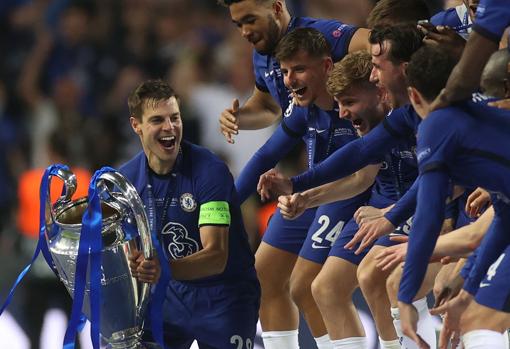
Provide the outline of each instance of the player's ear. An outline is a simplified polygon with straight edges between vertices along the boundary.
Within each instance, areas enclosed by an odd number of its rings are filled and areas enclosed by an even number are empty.
[[[132,116],[130,118],[130,123],[132,128],[135,132],[136,134],[141,135],[141,123],[136,117]]]
[[[279,18],[283,13],[285,6],[281,0],[275,0],[272,6],[276,17]]]
[[[334,64],[332,58],[328,56],[324,58],[324,66],[327,74],[329,75],[333,69],[334,68]]]
[[[421,96],[415,88],[410,86],[408,87],[407,88],[408,94],[410,101],[413,106],[421,106],[423,101]]]

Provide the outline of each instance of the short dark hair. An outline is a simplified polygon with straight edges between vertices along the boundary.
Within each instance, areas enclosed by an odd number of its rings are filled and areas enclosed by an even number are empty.
[[[413,87],[429,102],[433,101],[439,94],[441,90],[445,87],[450,74],[458,61],[443,48],[425,45],[414,53],[406,69],[406,77],[408,86]]]
[[[159,80],[148,80],[142,83],[132,92],[128,98],[128,104],[130,116],[134,117],[139,120],[142,120],[144,108],[149,105],[154,105],[158,102],[166,100],[172,97],[178,98],[174,90],[167,82],[157,79]]]
[[[322,33],[314,28],[296,28],[284,36],[279,42],[275,51],[275,56],[278,61],[287,60],[289,59],[302,50],[306,52],[313,57],[322,57],[331,55],[331,47]]]
[[[399,64],[403,62],[409,62],[413,53],[423,46],[423,42],[424,34],[419,30],[417,28],[415,24],[401,24],[393,26],[388,26],[376,27],[370,32],[369,39],[370,44],[374,45],[378,45],[382,48],[383,41],[389,41],[391,46],[388,52],[388,57],[390,61],[395,64]]]
[[[217,0],[218,4],[219,4],[225,7],[228,7],[234,3],[238,3],[243,1],[245,0]],[[261,3],[271,3],[275,1],[276,0],[255,0],[256,2]]]
[[[416,24],[418,20],[426,19],[430,19],[430,12],[425,1],[421,0],[379,0],[370,13],[367,19],[367,26],[370,28],[383,25],[395,25],[401,23],[411,23]]]

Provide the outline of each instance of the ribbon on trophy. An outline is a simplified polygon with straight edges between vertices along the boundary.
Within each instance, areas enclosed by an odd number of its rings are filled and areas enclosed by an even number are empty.
[[[84,299],[87,274],[87,268],[90,256],[90,306],[91,338],[94,349],[100,349],[100,324],[101,294],[101,279],[102,275],[101,266],[102,236],[101,237],[102,219],[101,203],[97,183],[101,175],[107,172],[115,172],[114,168],[104,167],[95,172],[90,183],[88,193],[88,205],[82,219],[82,229],[80,237],[75,276],[75,286],[71,316],[64,338],[64,349],[74,349],[75,346],[76,334],[80,326],[81,312]]]
[[[36,249],[32,258],[28,265],[26,266],[18,276],[11,289],[4,303],[0,309],[0,316],[10,303],[17,287],[23,279],[30,269],[32,265],[42,251],[42,253],[47,263],[50,267],[57,275],[54,264],[45,239],[46,226],[45,221],[45,209],[50,187],[50,178],[56,175],[59,170],[62,169],[68,170],[67,165],[56,164],[48,167],[45,171],[41,180],[40,191],[40,208],[39,231],[39,237]]]

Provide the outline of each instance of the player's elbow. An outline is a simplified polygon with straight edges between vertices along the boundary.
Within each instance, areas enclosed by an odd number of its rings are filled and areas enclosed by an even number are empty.
[[[228,259],[228,247],[223,247],[216,248],[212,251],[211,252],[210,265],[209,272],[210,270],[210,275],[217,275],[223,273],[226,267]]]

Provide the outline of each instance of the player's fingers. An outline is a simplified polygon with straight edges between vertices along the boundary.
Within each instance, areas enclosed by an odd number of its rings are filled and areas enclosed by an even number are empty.
[[[397,235],[395,236],[390,236],[390,240],[396,242],[404,243],[408,242],[409,238],[408,236],[404,235]]]
[[[451,336],[451,332],[448,327],[444,324],[440,332],[439,339],[439,348],[442,349],[447,349],[450,341]]]
[[[449,307],[448,301],[445,301],[445,302],[441,304],[436,307],[430,309],[430,313],[434,315],[438,315],[443,314],[448,310],[448,305]]]
[[[372,244],[377,238],[374,234],[370,233],[363,238],[358,248],[356,249],[355,254],[358,255],[364,251],[367,248],[372,245]]]
[[[436,298],[435,301],[433,308],[436,308],[445,303],[450,297],[451,293],[451,289],[448,287],[444,287]]]
[[[460,342],[460,333],[457,331],[453,331],[453,333],[451,335],[450,343],[452,348],[457,348]]]
[[[239,101],[237,98],[233,100],[232,110],[235,115],[239,110]]]
[[[362,239],[364,235],[363,229],[361,228],[360,228],[357,233],[355,233],[352,239],[346,244],[345,244],[344,248],[352,250]]]

